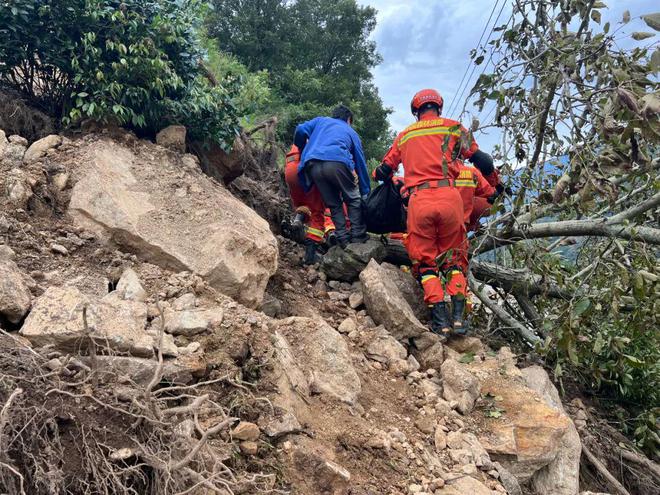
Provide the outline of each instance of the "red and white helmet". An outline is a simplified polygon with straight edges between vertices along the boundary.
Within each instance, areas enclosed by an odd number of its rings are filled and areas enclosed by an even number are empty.
[[[411,112],[416,116],[420,108],[424,105],[428,103],[433,103],[438,105],[440,112],[442,112],[444,101],[442,97],[438,91],[431,89],[424,89],[415,94],[411,102]]]

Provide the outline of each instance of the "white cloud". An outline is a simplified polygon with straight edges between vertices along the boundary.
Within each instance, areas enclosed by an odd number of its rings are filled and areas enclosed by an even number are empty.
[[[409,107],[411,98],[417,90],[429,87],[437,88],[444,97],[447,111],[450,102],[456,93],[465,70],[471,63],[469,53],[476,45],[493,8],[494,0],[463,0],[459,2],[443,0],[357,0],[364,5],[370,5],[378,9],[378,25],[373,35],[384,62],[374,70],[375,82],[386,105],[395,109],[389,120],[394,130],[399,131],[412,122]],[[623,11],[630,9],[633,16],[654,12],[657,8],[654,0],[606,0],[611,6],[603,12],[603,22],[610,21],[613,25],[621,20]],[[496,132],[477,137],[486,150],[499,140]],[[505,0],[507,4],[498,25],[509,18],[511,1]],[[481,70],[474,73],[464,99]],[[638,21],[640,31],[646,27]],[[482,117],[491,110],[487,108]]]

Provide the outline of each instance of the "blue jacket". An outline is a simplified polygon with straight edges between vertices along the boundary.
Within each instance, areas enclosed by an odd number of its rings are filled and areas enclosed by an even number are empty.
[[[312,185],[305,173],[305,167],[310,160],[333,161],[344,163],[352,171],[356,171],[359,181],[360,194],[364,196],[370,192],[370,181],[360,138],[353,128],[346,122],[340,119],[325,117],[319,117],[300,124],[295,130],[294,143],[299,149],[303,150],[300,164],[298,170],[299,180],[305,191],[309,191]]]

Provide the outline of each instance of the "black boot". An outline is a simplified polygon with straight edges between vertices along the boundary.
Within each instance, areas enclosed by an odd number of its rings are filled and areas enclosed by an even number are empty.
[[[304,242],[305,236],[305,216],[299,212],[295,216],[292,222],[291,227],[292,239],[297,242],[301,243]]]
[[[447,336],[451,329],[451,325],[449,321],[449,317],[447,309],[445,302],[439,302],[434,305],[432,309],[432,313],[431,326],[432,332],[442,336]]]
[[[305,256],[303,262],[304,265],[314,265],[320,261],[320,257],[317,253],[317,249],[318,247],[317,243],[309,239],[304,241],[305,247]]]
[[[464,296],[451,296],[452,304],[452,309],[453,329],[455,334],[462,336],[466,335],[468,331],[468,326],[467,322],[464,318],[466,300]]]

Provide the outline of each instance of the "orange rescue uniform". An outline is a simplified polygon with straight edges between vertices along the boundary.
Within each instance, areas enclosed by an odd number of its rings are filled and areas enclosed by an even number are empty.
[[[410,197],[408,208],[407,249],[413,264],[418,263],[426,303],[432,305],[444,301],[444,289],[452,296],[466,295],[467,243],[464,219],[463,202],[454,182],[459,176],[460,159],[469,159],[479,148],[471,135],[459,122],[426,113],[419,120],[398,135],[382,162],[396,171],[402,162],[405,170],[404,186]],[[444,288],[439,276],[438,264],[442,267],[446,280]]]
[[[300,184],[298,174],[298,167],[301,157],[299,149],[294,145],[286,156],[285,171],[285,180],[288,186],[293,205],[297,212],[305,215],[307,224],[306,229],[306,238],[317,243],[323,242],[326,234],[334,230],[334,225],[330,219],[325,214],[325,206],[318,190],[314,186],[307,194]]]
[[[459,191],[463,202],[464,220],[468,231],[472,221],[472,216],[475,210],[475,205],[477,205],[477,200],[482,200],[490,207],[490,203],[488,203],[487,198],[495,194],[496,190],[484,177],[482,173],[474,167],[461,163],[459,166],[459,175],[456,180],[455,184]],[[479,203],[480,208],[483,206]]]
[[[468,226],[468,231],[474,231],[478,229],[480,217],[489,216],[492,206],[485,197],[476,196],[474,200],[473,208]],[[494,190],[501,183],[500,177],[497,170],[495,170],[489,175],[483,177]]]

